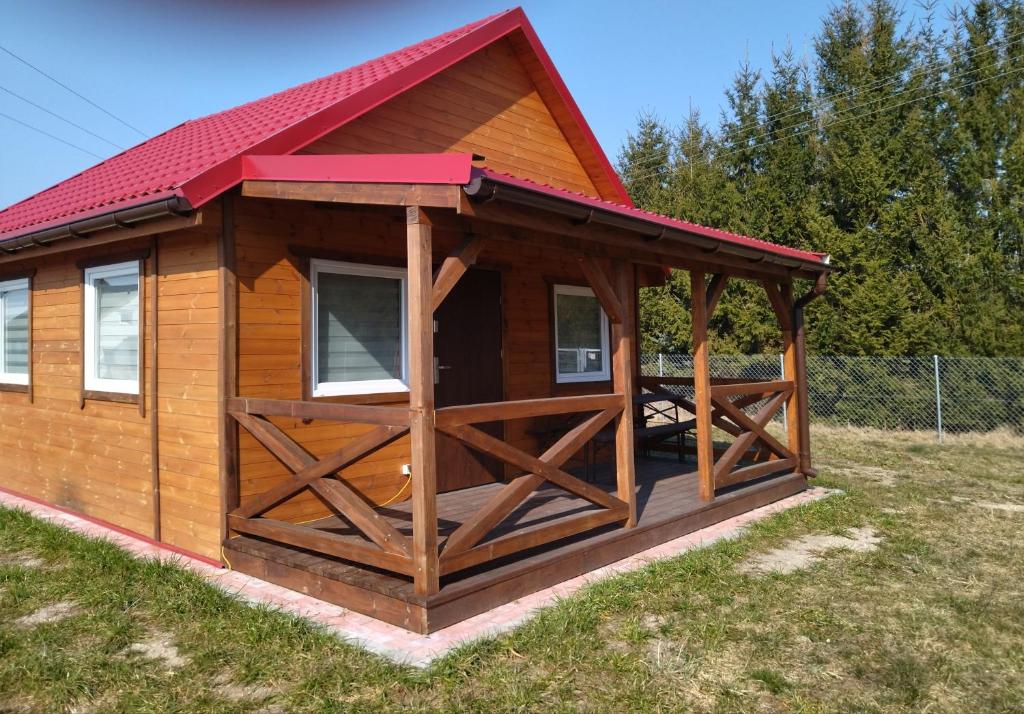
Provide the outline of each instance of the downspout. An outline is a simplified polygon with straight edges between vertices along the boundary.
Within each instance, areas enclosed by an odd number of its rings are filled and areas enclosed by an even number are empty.
[[[812,301],[826,292],[827,286],[827,273],[820,273],[813,287],[805,294],[794,302],[792,310],[793,340],[795,351],[795,364],[799,430],[798,437],[799,450],[798,457],[798,467],[800,472],[809,477],[817,476],[817,471],[811,466],[809,423],[808,388],[804,320],[804,308]]]

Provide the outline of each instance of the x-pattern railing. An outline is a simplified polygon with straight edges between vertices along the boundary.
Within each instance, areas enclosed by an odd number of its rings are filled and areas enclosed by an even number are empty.
[[[409,432],[409,411],[404,408],[330,404],[294,401],[234,398],[228,401],[228,413],[254,438],[292,472],[290,478],[266,492],[250,499],[228,514],[229,526],[233,531],[319,552],[406,574],[412,574],[412,549],[408,539],[336,474],[340,471],[395,441]],[[271,416],[376,424],[374,428],[319,460],[270,420]],[[265,517],[266,512],[301,493],[309,489],[366,537],[365,541],[302,525]]]
[[[794,468],[798,465],[796,455],[769,432],[766,427],[786,402],[794,387],[791,381],[746,382],[740,379],[717,379],[711,386],[712,424],[735,440],[719,455],[714,466],[715,487],[719,488]],[[696,415],[697,409],[692,400],[677,393],[674,389],[680,386],[693,386],[692,378],[654,377],[642,377],[641,382],[642,387]],[[751,417],[744,410],[763,402],[762,406]],[[759,462],[751,465],[737,467],[743,459]]]
[[[613,495],[566,472],[561,467],[603,428],[625,409],[625,401],[622,394],[528,400],[444,408],[436,412],[436,428],[478,452],[494,457],[524,473],[514,478],[500,489],[486,504],[451,533],[444,543],[440,561],[441,574],[445,574],[628,518],[629,505]],[[493,421],[588,412],[596,412],[569,431],[538,457],[482,431],[471,424]],[[482,543],[495,527],[508,517],[544,483],[552,484],[600,508],[564,518],[545,526],[513,531]]]

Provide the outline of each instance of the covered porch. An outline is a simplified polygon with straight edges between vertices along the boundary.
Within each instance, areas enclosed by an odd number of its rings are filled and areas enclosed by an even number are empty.
[[[390,181],[377,180],[383,159],[366,157],[251,157],[241,197],[300,205],[338,204],[403,220],[406,234],[404,315],[408,338],[407,396],[389,397],[275,399],[248,395],[229,371],[223,389],[225,552],[235,568],[420,632],[429,632],[534,591],[718,521],[801,491],[811,471],[805,400],[802,307],[823,291],[828,265],[816,257],[471,167],[470,157],[420,156],[390,168]],[[498,401],[437,404],[441,375],[435,336],[437,311],[492,247],[511,245],[572,259],[608,322],[608,384],[578,385],[570,395],[553,385],[547,396],[517,399],[506,388]],[[769,382],[711,378],[708,368],[707,322],[730,279],[754,280],[763,285],[779,323],[786,357],[786,379]],[[637,365],[637,286],[667,266],[690,271],[695,373],[686,378],[641,378]],[[398,442],[408,443],[408,490],[382,502],[353,487],[346,474]],[[243,496],[240,449],[259,445],[291,473]],[[693,434],[685,461],[651,448],[651,457],[636,455],[652,428]],[[303,447],[302,429],[327,424],[359,425],[356,431],[327,451]],[[445,475],[466,458],[494,464],[487,482],[452,482]],[[687,425],[647,424],[643,405],[669,402],[686,414]],[[323,508],[311,517],[288,516],[281,504],[310,492]],[[589,445],[603,440],[610,448],[588,468],[580,460]],[[787,436],[778,439],[766,427],[786,404]],[[558,417],[562,425],[545,441],[531,425]],[[814,285],[802,298],[794,299],[794,279]],[[516,358],[506,344],[500,350],[502,363]],[[225,337],[237,346],[238,326]],[[501,303],[505,322],[514,307]]]

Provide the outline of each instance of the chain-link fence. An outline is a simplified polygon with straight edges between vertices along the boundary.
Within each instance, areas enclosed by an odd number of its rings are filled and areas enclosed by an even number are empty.
[[[836,424],[907,430],[935,430],[940,439],[943,433],[981,431],[1006,428],[1024,434],[1024,358],[938,357],[868,357],[808,356],[809,412],[812,420]],[[749,379],[754,382],[780,379],[783,368],[781,355],[711,355],[710,360],[711,377]],[[644,354],[641,360],[642,374],[653,376],[692,376],[692,356],[677,354]]]

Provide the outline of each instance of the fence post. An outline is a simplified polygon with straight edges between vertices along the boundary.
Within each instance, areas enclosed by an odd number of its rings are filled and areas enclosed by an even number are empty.
[[[658,358],[658,377],[664,377],[663,353],[659,353]]]
[[[940,376],[939,355],[933,355],[935,380],[936,400],[936,419],[938,439],[941,444],[943,441],[942,409],[941,398],[941,387]]]
[[[784,401],[782,408],[783,424],[784,430],[788,431],[788,403]],[[780,375],[780,379],[784,381],[786,378],[784,354],[780,353],[779,357]]]

